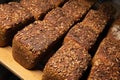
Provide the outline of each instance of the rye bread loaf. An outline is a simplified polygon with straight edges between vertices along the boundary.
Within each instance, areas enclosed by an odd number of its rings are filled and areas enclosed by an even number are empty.
[[[83,17],[82,14],[86,15],[84,14],[86,10],[87,11],[88,11],[92,5],[97,1],[95,0],[69,0],[66,4],[65,3],[63,7],[62,7],[64,11],[65,9],[65,14],[66,12],[67,16],[71,17],[74,21],[76,21],[80,20],[81,17]],[[88,7],[89,7],[89,8],[88,9]]]
[[[111,17],[115,12],[111,4],[111,6],[109,5],[108,7],[108,4],[104,4],[100,6],[99,10],[90,10],[88,14],[87,14],[85,18],[82,22],[78,24],[70,30],[66,37],[65,38],[64,43],[66,42],[70,39],[76,40],[79,44],[87,50],[89,50],[92,46],[96,42],[97,38],[103,30],[109,21],[110,21]],[[108,10],[104,11],[107,7]]]
[[[44,72],[42,80],[80,80],[78,79],[82,76],[82,72],[84,72],[87,68],[89,61],[90,63],[91,57],[86,50],[81,47],[76,41],[71,40],[70,42],[70,40],[62,46],[57,52],[57,53],[54,54],[52,58],[50,58],[44,69]]]
[[[110,41],[109,39],[105,38],[100,45],[93,59],[92,64],[92,68],[89,75],[88,80],[97,80],[95,79],[100,80],[119,80],[120,78],[120,72],[119,74],[120,69],[119,65],[120,63],[119,58],[120,60],[120,52],[119,54],[120,50],[120,45],[115,45],[115,43]]]
[[[106,3],[101,4],[99,8],[99,12],[95,11],[97,12],[93,11],[90,12],[93,14],[95,15],[87,14],[86,17],[88,17],[83,20],[83,24],[84,24],[89,27],[93,29],[95,31],[97,32],[95,33],[99,33],[97,34],[101,33],[104,28],[103,26],[107,24],[106,21],[107,23],[110,19],[111,20],[112,17],[110,17],[114,15],[112,14],[115,14],[116,11],[114,7],[109,3],[105,2]],[[91,24],[92,22],[92,26]]]
[[[30,11],[33,15],[35,19],[40,19],[49,11],[54,8],[58,6],[66,0],[21,0],[20,2],[22,5],[24,7]]]
[[[52,26],[55,27],[58,32],[59,30],[59,33],[64,34],[67,32],[70,27],[74,24],[74,20],[67,16],[63,9],[58,7],[54,9],[48,13],[45,17],[43,21],[46,21],[54,25]]]
[[[16,32],[17,34],[17,31],[21,29],[26,25],[30,23],[34,20],[32,15],[29,11],[22,7],[19,3],[15,2],[12,2],[8,4],[0,4],[0,46],[5,46],[9,44],[12,40],[13,37]]]
[[[101,43],[93,59],[92,63],[92,67],[88,80],[107,80],[105,79],[110,80],[119,80],[120,78],[120,71],[119,73],[120,69],[120,18],[118,18],[113,24],[109,31],[107,36]]]

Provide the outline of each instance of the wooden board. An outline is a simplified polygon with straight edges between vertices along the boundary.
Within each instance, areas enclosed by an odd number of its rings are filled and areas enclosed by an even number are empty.
[[[35,70],[31,71],[33,70],[28,70],[19,65],[13,58],[12,55],[12,48],[10,47],[6,47],[4,48],[0,48],[0,63],[4,65],[2,66],[5,66],[7,68],[21,79],[28,80],[41,80],[42,78],[42,71],[38,70]]]

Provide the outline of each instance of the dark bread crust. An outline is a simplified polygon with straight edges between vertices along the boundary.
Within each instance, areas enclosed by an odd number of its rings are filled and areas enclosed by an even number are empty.
[[[95,0],[90,0],[92,1],[88,0],[70,0],[65,4],[64,4],[63,8],[62,6],[63,10],[65,10],[65,12],[67,15],[67,16],[71,17],[74,21],[78,21],[81,17],[83,17],[82,13],[83,14],[85,15],[86,12],[87,14],[87,12],[95,2]]]
[[[79,44],[81,44],[79,45],[87,50],[89,50],[96,41],[99,34],[98,34],[93,30],[89,27],[91,25],[87,26],[81,23],[79,23],[76,25],[71,29],[70,30],[64,40],[64,44],[65,43],[72,39],[73,40],[74,40]],[[88,13],[89,15],[89,12]],[[91,24],[92,26],[92,23]]]
[[[92,63],[92,67],[88,80],[107,80],[105,79],[110,80],[119,80],[120,78],[120,71],[119,73],[120,69],[120,36],[119,38],[120,34],[119,35],[120,31],[120,18],[118,18],[113,24],[109,31],[107,36],[101,43],[93,59]]]
[[[20,2],[22,5],[24,7],[30,11],[33,15],[35,19],[39,19],[43,17],[47,12],[54,8],[58,6],[66,0],[21,0]]]
[[[88,17],[83,20],[83,24],[89,27],[95,31],[96,31],[97,35],[98,34],[102,32],[105,26],[103,25],[106,25],[108,21],[110,21],[113,15],[114,13],[115,15],[115,7],[114,9],[112,5],[108,3],[105,3],[101,5],[100,6],[98,10],[98,11],[91,10],[86,16],[86,17]],[[92,26],[91,24],[92,22]],[[91,15],[92,14],[94,15]]]
[[[43,59],[40,57],[42,57],[46,54],[48,53],[49,55],[49,50],[53,49],[54,45],[59,39],[61,37],[60,33],[56,30],[56,27],[51,24],[47,23],[49,22],[41,21],[43,22],[39,21],[35,21],[34,23],[29,25],[30,26],[25,27],[24,29],[17,33],[13,40],[13,55],[14,59],[18,62],[23,66],[26,68],[30,69],[34,67],[38,61],[39,59],[39,61]]]
[[[7,43],[10,43],[14,35],[17,31],[21,29],[26,25],[33,21],[34,20],[32,15],[29,11],[22,7],[19,3],[15,2],[12,2],[8,4],[1,4],[0,7],[0,15],[1,13],[0,20],[0,46],[5,46],[9,44]]]
[[[105,5],[103,5],[105,6],[97,10],[90,10],[83,21],[80,23],[76,25],[71,29],[67,35],[64,40],[64,43],[72,39],[76,41],[83,47],[87,50],[89,50],[95,43],[97,39],[97,38],[103,30],[104,29],[106,25],[109,21],[111,18],[110,18],[113,13],[103,12],[103,10],[107,7],[109,10],[110,6],[109,7]],[[110,12],[114,11],[113,10],[112,8]]]
[[[82,72],[84,72],[87,68],[89,61],[90,63],[91,57],[86,50],[82,48],[79,44],[72,40],[70,41],[69,41],[62,46],[55,54],[56,55],[52,55],[54,56],[50,58],[44,69],[43,79],[41,80],[77,80],[82,76]]]
[[[116,44],[117,43],[112,42],[107,38],[105,38],[100,45],[93,59],[92,63],[92,67],[88,80],[97,80],[95,79],[100,80],[107,80],[105,79],[110,80],[119,80],[120,78],[120,72],[119,74],[120,68],[119,69],[120,60],[119,62],[120,58],[120,45]]]
[[[62,34],[65,34],[68,30],[74,23],[74,20],[67,16],[62,8],[58,7],[49,12],[48,13],[45,17],[43,21],[46,21],[54,25],[55,27],[56,25],[56,30]]]

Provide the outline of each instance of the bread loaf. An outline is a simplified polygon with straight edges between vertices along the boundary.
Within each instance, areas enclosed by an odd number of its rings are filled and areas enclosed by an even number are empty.
[[[21,29],[26,25],[33,21],[34,21],[32,14],[27,10],[20,5],[20,4],[16,2],[12,2],[8,4],[0,4],[0,46],[5,46],[9,44],[12,40],[13,37],[16,32],[17,34],[17,31]]]
[[[70,42],[70,40],[62,46],[52,58],[51,57],[45,67],[44,71],[43,78],[42,80],[80,80],[78,79],[82,76],[82,72],[84,72],[87,68],[87,66],[91,59],[91,57],[86,50],[81,47],[77,42],[76,44],[76,41],[71,40]]]
[[[66,0],[21,0],[20,2],[22,5],[24,7],[30,11],[33,15],[35,19],[40,19],[49,11],[54,8],[58,6]]]
[[[120,34],[120,18],[116,20],[113,24],[111,28],[108,33],[107,37],[102,41],[93,59],[92,63],[92,67],[88,80],[97,80],[95,79],[100,80],[119,80],[120,78],[120,71],[119,73],[120,69],[120,36],[119,38]]]
[[[113,8],[112,9],[112,4],[111,6],[106,3],[107,4],[102,4],[97,12],[97,10],[90,10],[89,12],[81,23],[77,24],[76,26],[71,29],[65,38],[64,43],[68,41],[69,39],[73,39],[75,40],[83,47],[87,50],[89,50],[95,42],[96,42],[97,38],[103,30],[105,27],[105,26],[111,18],[110,18],[114,13],[115,12]],[[108,11],[104,11],[107,7]]]
[[[74,20],[77,21],[82,17],[84,16],[80,16],[83,14],[86,15],[84,14],[86,10],[87,12],[91,7],[96,1],[97,0],[70,0],[62,7],[63,9],[64,11],[65,9],[66,14],[68,14],[66,15],[70,17]],[[89,8],[88,9],[88,7],[89,7]]]

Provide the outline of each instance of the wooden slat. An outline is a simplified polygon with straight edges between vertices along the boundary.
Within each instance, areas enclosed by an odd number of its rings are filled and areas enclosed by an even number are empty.
[[[15,61],[12,56],[12,48],[10,47],[6,47],[4,48],[0,48],[0,63],[2,64],[16,75],[22,79],[26,80],[30,79],[28,80],[41,80],[42,78],[42,71],[38,70],[35,70],[31,71],[33,70],[28,70],[24,68]]]

